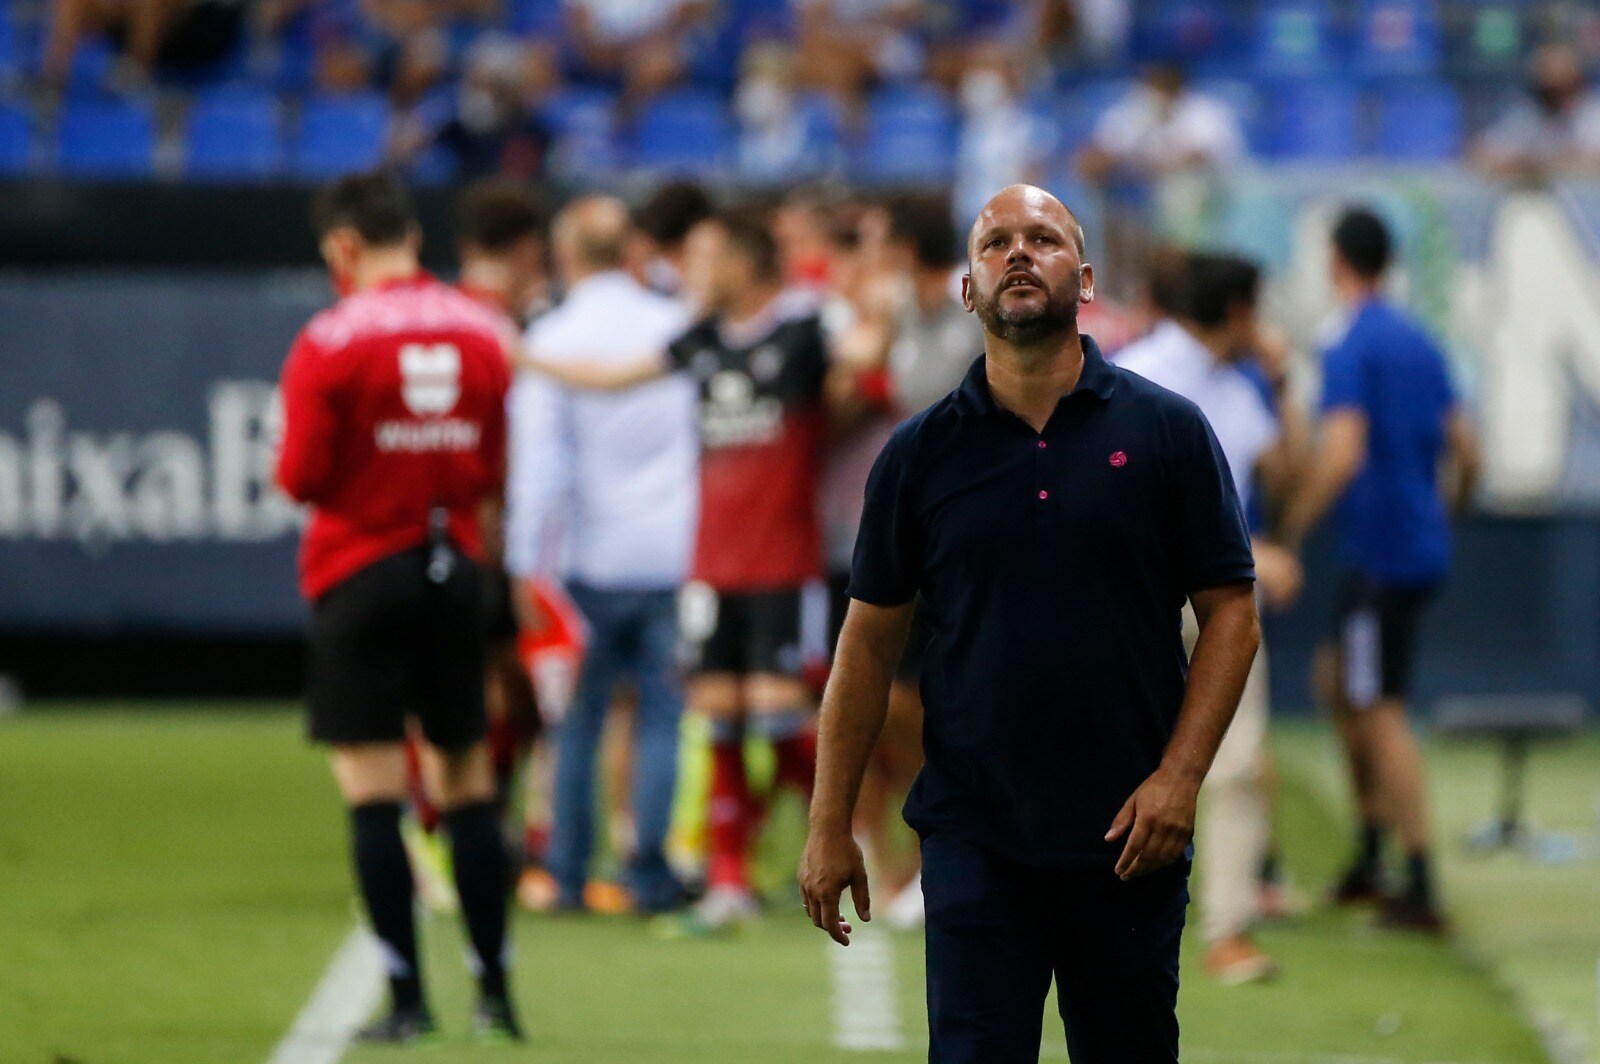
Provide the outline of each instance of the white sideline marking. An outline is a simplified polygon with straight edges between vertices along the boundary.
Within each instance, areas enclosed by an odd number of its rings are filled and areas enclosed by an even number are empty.
[[[905,1040],[899,1019],[891,942],[888,933],[876,926],[856,921],[849,948],[841,948],[829,940],[827,945],[833,988],[834,1046],[849,1051],[891,1051],[905,1049]]]
[[[270,1057],[267,1064],[334,1064],[341,1059],[360,1026],[381,1001],[383,988],[382,966],[376,945],[365,928],[359,926],[352,930],[335,953],[312,995]]]

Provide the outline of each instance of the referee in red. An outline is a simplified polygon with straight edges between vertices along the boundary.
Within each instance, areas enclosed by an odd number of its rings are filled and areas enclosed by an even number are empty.
[[[1178,961],[1197,793],[1240,698],[1259,639],[1249,535],[1221,447],[1195,404],[1110,364],[1077,328],[1077,308],[1094,294],[1080,226],[1061,202],[1039,188],[1013,185],[989,201],[970,232],[963,302],[983,323],[985,349],[957,390],[894,431],[869,478],[849,591],[851,599],[823,704],[817,782],[799,881],[813,922],[848,945],[839,899],[847,887],[862,920],[871,915],[861,851],[851,836],[851,813],[918,599],[932,632],[923,667],[925,765],[906,803],[906,818],[922,837],[931,1064],[1037,1064],[1043,1006],[1053,979],[1074,1064],[1174,1064],[1178,1059]],[[1185,662],[1180,620],[1187,599],[1201,628],[1191,661]]]
[[[332,748],[332,769],[349,810],[356,878],[388,969],[392,1011],[361,1033],[365,1041],[405,1043],[432,1033],[434,1025],[423,994],[413,911],[413,881],[399,830],[407,779],[403,743],[409,726],[425,737],[424,779],[450,836],[455,876],[481,992],[475,1023],[485,1037],[521,1039],[506,980],[506,935],[509,868],[493,805],[494,785],[486,743],[480,510],[498,499],[504,477],[511,335],[503,316],[423,273],[418,260],[420,232],[408,195],[394,177],[377,174],[343,178],[318,194],[312,211],[320,249],[343,299],[311,320],[296,339],[283,371],[284,430],[276,477],[283,488],[312,511],[300,554],[301,588],[313,609],[309,701],[311,738]]]

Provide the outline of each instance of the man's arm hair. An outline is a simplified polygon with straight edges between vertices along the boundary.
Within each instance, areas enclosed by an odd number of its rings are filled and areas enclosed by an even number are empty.
[[[1190,596],[1200,629],[1178,718],[1160,765],[1125,802],[1105,838],[1110,843],[1127,836],[1114,870],[1123,880],[1151,872],[1181,859],[1193,836],[1196,803],[1199,790],[1236,710],[1261,639],[1252,583],[1240,582],[1196,592]]]
[[[1298,550],[1305,538],[1354,479],[1365,462],[1368,438],[1368,420],[1364,413],[1354,408],[1338,408],[1326,414],[1321,427],[1321,441],[1309,464],[1302,484],[1291,500],[1283,518],[1282,540],[1288,548]]]
[[[914,608],[912,604],[885,607],[851,599],[839,640],[834,665],[823,697],[819,726],[816,783],[810,811],[812,831],[849,835],[856,802],[868,760],[886,719],[890,689],[906,642]]]
[[[842,893],[849,888],[856,912],[863,921],[870,919],[870,891],[864,857],[852,834],[853,813],[867,763],[885,721],[890,687],[909,630],[913,604],[883,607],[852,599],[849,606],[833,670],[823,700],[815,794],[811,803],[810,826],[797,877],[808,916],[840,945],[848,946],[852,927],[840,915]]]
[[[1260,642],[1260,627],[1252,583],[1235,583],[1196,592],[1191,598],[1199,629],[1178,719],[1161,765],[1199,783],[1203,779],[1234,716]]]

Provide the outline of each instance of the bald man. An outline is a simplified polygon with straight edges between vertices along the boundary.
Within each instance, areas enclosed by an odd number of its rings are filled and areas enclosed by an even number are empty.
[[[1021,1064],[1039,1059],[1043,1004],[1053,978],[1073,1064],[1167,1064],[1178,1060],[1178,965],[1197,792],[1236,708],[1259,641],[1249,535],[1221,448],[1195,404],[1106,362],[1092,338],[1077,332],[1078,307],[1094,297],[1094,272],[1073,214],[1042,189],[1013,185],[988,202],[970,232],[962,302],[984,327],[984,349],[957,390],[895,430],[872,471],[854,558],[849,607],[823,706],[817,784],[799,880],[809,916],[843,946],[851,937],[839,903],[847,887],[860,920],[871,918],[867,878],[850,822],[863,771],[885,717],[889,690],[918,594],[932,630],[923,676],[926,763],[904,810],[923,847],[931,1064]],[[1201,630],[1191,660],[1185,661],[1180,611],[1191,602]]]
[[[594,765],[614,684],[626,679],[638,693],[631,795],[638,837],[627,880],[634,908],[647,914],[676,908],[684,898],[664,855],[677,759],[677,736],[684,701],[676,666],[676,594],[689,560],[697,510],[698,449],[693,385],[682,378],[660,380],[623,393],[575,392],[542,375],[523,374],[513,387],[506,560],[517,576],[561,580],[590,627],[590,639],[575,703],[557,726],[558,750],[548,867],[558,886],[558,907],[582,908],[594,829]],[[607,365],[636,360],[640,351],[663,347],[689,327],[689,315],[677,302],[646,289],[621,268],[632,224],[624,204],[606,196],[577,199],[557,216],[552,230],[552,255],[567,289],[567,299],[529,328],[528,345],[555,353],[581,351],[585,360]]]

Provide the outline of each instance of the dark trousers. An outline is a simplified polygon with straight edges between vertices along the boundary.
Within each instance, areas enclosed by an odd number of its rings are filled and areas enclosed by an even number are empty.
[[[975,844],[938,832],[923,839],[923,887],[926,904],[927,981],[931,1064],[1038,1064],[1044,1005],[1053,976],[1072,1064],[1172,1064],[1178,1060],[1177,992],[1180,942],[1188,899],[1188,862],[1123,883],[1108,868],[1063,870],[1021,866]]]

